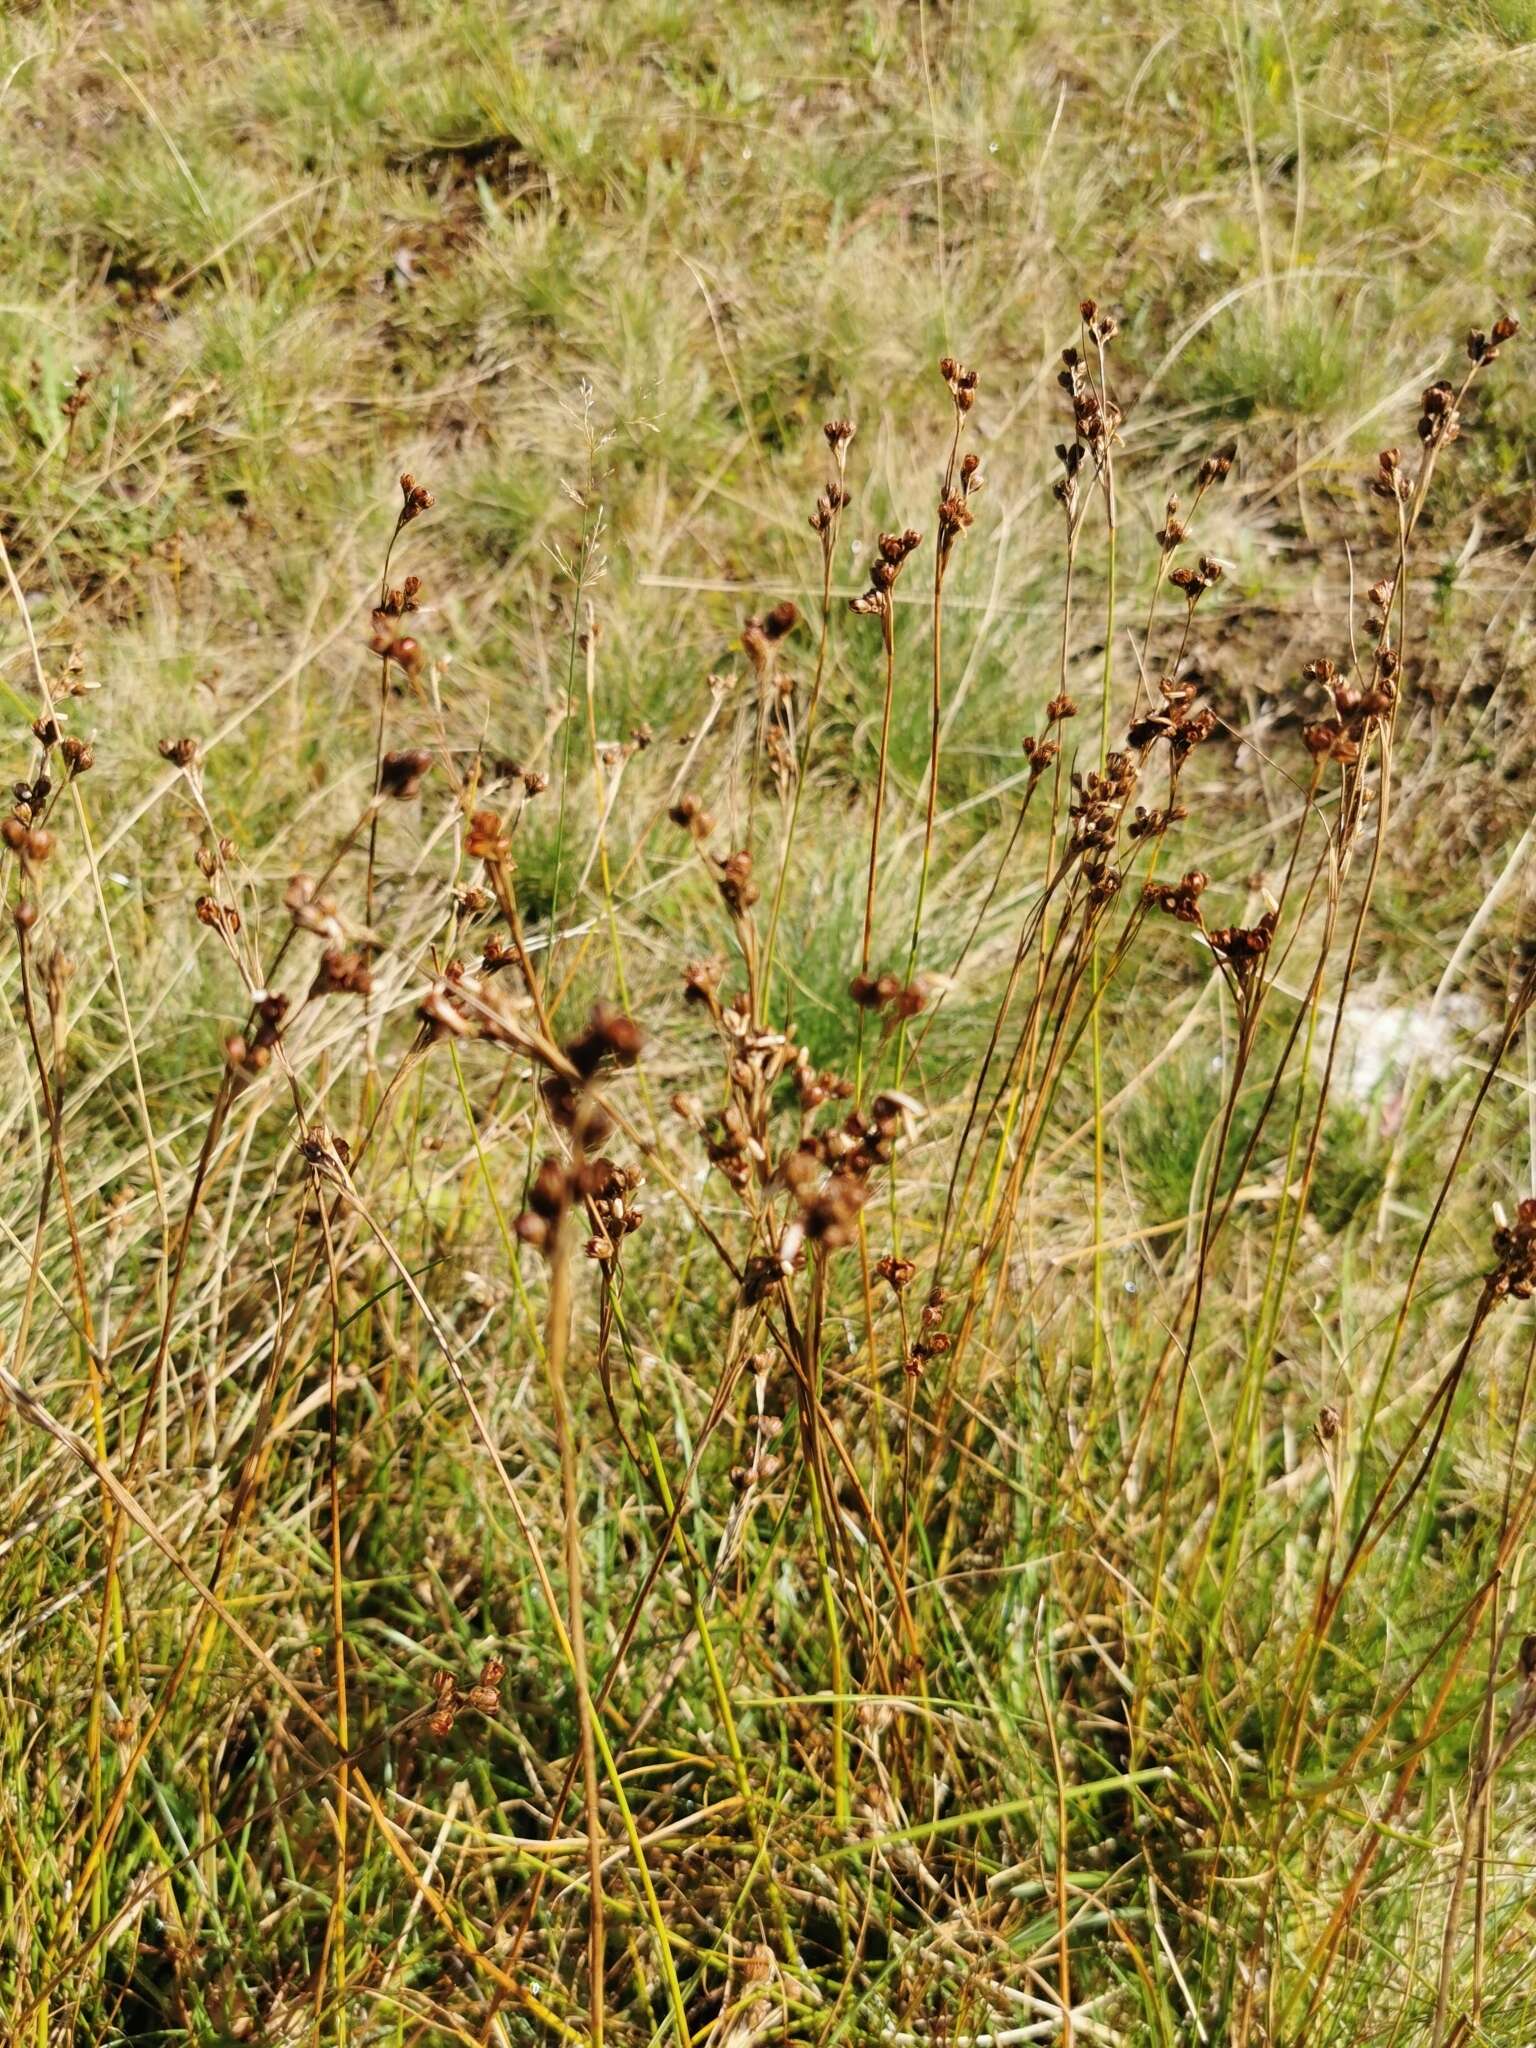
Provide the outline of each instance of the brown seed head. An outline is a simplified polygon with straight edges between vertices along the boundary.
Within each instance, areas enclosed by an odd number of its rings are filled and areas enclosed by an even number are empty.
[[[433,508],[436,502],[432,493],[417,482],[411,473],[405,471],[399,478],[402,497],[402,506],[398,522],[401,527]]]
[[[1197,472],[1197,488],[1203,490],[1226,479],[1231,469],[1237,450],[1236,442],[1229,442],[1204,461]]]
[[[322,997],[335,994],[369,995],[372,990],[371,970],[367,959],[361,953],[330,947],[323,955],[310,991],[311,997]]]
[[[1492,1241],[1497,1264],[1488,1281],[1495,1298],[1529,1299],[1536,1291],[1536,1199],[1527,1197],[1519,1203],[1514,1224],[1498,1226],[1493,1232]]]
[[[466,839],[466,852],[470,858],[483,860],[491,865],[503,864],[510,859],[510,844],[499,816],[490,810],[478,810],[471,816]]]
[[[854,422],[843,417],[826,422],[823,427],[823,433],[835,461],[841,469],[848,447],[857,430]]]
[[[421,749],[386,753],[380,765],[379,789],[382,794],[399,801],[406,801],[416,796],[432,764],[432,756]]]
[[[733,853],[719,863],[717,881],[721,896],[731,914],[738,918],[743,916],[759,901],[760,891],[752,877],[753,861],[750,852],[743,849]]]

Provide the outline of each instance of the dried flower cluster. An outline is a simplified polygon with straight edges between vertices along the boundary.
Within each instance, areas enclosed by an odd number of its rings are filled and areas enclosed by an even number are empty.
[[[1536,1198],[1525,1198],[1519,1203],[1513,1224],[1499,1224],[1493,1232],[1492,1241],[1496,1264],[1490,1279],[1491,1290],[1497,1298],[1529,1299],[1536,1294]]]
[[[891,604],[891,593],[909,557],[921,544],[922,534],[910,528],[901,533],[881,533],[878,538],[876,558],[872,566],[870,587],[863,593],[850,600],[850,608],[857,613],[888,618]]]
[[[1328,760],[1350,769],[1358,762],[1375,726],[1391,718],[1397,701],[1398,657],[1389,647],[1378,646],[1373,657],[1373,682],[1362,689],[1345,681],[1332,661],[1324,656],[1307,665],[1303,673],[1309,683],[1323,687],[1332,699],[1333,717],[1308,723],[1303,728],[1303,742],[1316,761]]]
[[[489,1717],[497,1712],[500,1704],[500,1688],[506,1672],[505,1662],[497,1656],[485,1660],[479,1679],[462,1689],[452,1672],[438,1671],[433,1678],[433,1703],[426,1715],[425,1724],[427,1731],[434,1739],[443,1740],[451,1734],[460,1715],[468,1710]]]

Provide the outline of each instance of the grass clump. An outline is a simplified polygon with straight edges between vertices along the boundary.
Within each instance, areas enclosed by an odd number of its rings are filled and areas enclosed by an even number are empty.
[[[562,689],[521,761],[490,753],[431,643],[430,588],[406,561],[438,499],[406,471],[371,608],[376,766],[352,817],[316,817],[314,868],[264,874],[224,830],[198,738],[165,736],[150,810],[192,853],[191,907],[230,1007],[216,1079],[122,1020],[120,1152],[179,1103],[180,1133],[124,1257],[125,1168],[98,1179],[78,1148],[72,1065],[113,1070],[106,1033],[83,1037],[65,991],[93,924],[95,747],[72,731],[85,663],[53,668],[29,632],[35,754],[6,824],[20,1016],[31,1058],[35,1217],[5,1388],[26,1474],[77,1475],[51,1542],[99,1560],[84,1769],[13,1775],[22,1825],[62,1827],[75,1882],[40,1886],[10,1981],[23,2029],[49,2015],[65,1982],[113,2028],[174,2006],[193,2037],[221,2024],[160,1914],[215,1852],[237,1897],[272,1900],[260,1941],[202,1903],[232,2011],[271,2026],[293,1980],[321,2032],[366,2033],[386,1951],[458,1957],[430,2008],[597,2038],[779,2014],[811,2038],[846,2012],[879,2029],[915,1997],[928,2026],[951,2025],[952,1994],[921,1960],[937,1926],[993,1955],[986,2006],[1030,1998],[1063,2036],[1196,2018],[1240,2041],[1341,2021],[1395,1930],[1377,1868],[1428,1759],[1450,1751],[1481,1798],[1536,1721],[1517,1604],[1498,1589],[1536,1508],[1513,1434],[1494,1458],[1481,1551],[1457,1495],[1462,1385],[1536,1279],[1536,1200],[1433,1279],[1536,985],[1517,950],[1426,1216],[1393,1228],[1362,1102],[1329,1107],[1336,1055],[1388,831],[1409,661],[1414,545],[1440,459],[1518,324],[1501,316],[1421,398],[1416,457],[1384,449],[1370,479],[1386,570],[1299,679],[1290,827],[1247,875],[1224,858],[1228,740],[1199,680],[1226,573],[1199,530],[1232,477],[1234,444],[1205,456],[1146,542],[1144,634],[1127,675],[1112,628],[1135,555],[1119,546],[1127,421],[1112,368],[1119,323],[1088,300],[1059,374],[1067,423],[1053,488],[1064,548],[1057,673],[999,829],[955,902],[944,869],[968,829],[943,808],[948,576],[984,506],[975,370],[942,360],[951,420],[932,526],[877,534],[862,589],[836,594],[841,535],[856,506],[855,423],[827,423],[828,477],[811,513],[822,596],[753,613],[680,732],[600,730],[605,510],[574,492]],[[852,633],[877,641],[873,745],[832,871],[804,849],[825,791],[826,675]],[[1450,2012],[1464,1942],[1496,1957],[1508,1894],[1484,1838],[1463,1832],[1445,1908],[1431,2038]],[[438,1885],[413,1828],[463,1771],[438,1825],[510,1857],[497,1902]],[[927,762],[891,775],[896,694],[915,640],[929,668]],[[1374,1605],[1431,1568],[1448,1582],[1432,1621],[1372,1637]],[[1372,1760],[1389,1820],[1359,1841],[1328,1788]],[[218,1702],[242,1733],[210,1759],[165,1746],[173,1721]],[[34,1364],[72,1332],[82,1430],[37,1390]],[[1163,1910],[1195,1918],[1160,1992],[1137,1927]],[[1326,1300],[1342,1263],[1369,1277],[1369,1325]],[[1101,644],[1097,716],[1073,694],[1077,640]],[[1336,1314],[1341,1355],[1326,1376],[1291,1356]],[[41,1617],[76,1604],[41,1552],[29,1602]],[[260,1539],[280,1499],[299,1517],[281,1560]],[[1166,995],[1196,963],[1189,1023],[1167,1029]],[[254,1848],[257,1814],[281,1810],[281,1863]],[[1404,1345],[1447,1361],[1399,1387]],[[198,1468],[229,1475],[216,1514]],[[154,1874],[109,1887],[147,1849]]]

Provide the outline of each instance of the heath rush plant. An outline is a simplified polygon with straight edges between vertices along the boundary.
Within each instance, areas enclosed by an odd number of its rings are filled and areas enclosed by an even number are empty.
[[[1244,458],[1229,440],[1187,466],[1149,519],[1116,317],[1090,299],[1059,362],[1061,437],[1037,504],[1060,570],[1049,665],[1017,679],[1016,770],[973,818],[955,762],[970,626],[955,597],[988,549],[986,473],[1022,463],[1011,432],[982,453],[986,375],[941,361],[934,496],[848,560],[875,520],[852,419],[829,420],[803,584],[764,603],[670,729],[611,738],[600,435],[559,562],[565,691],[520,760],[500,756],[446,653],[454,494],[403,474],[359,657],[372,748],[361,802],[326,782],[323,860],[242,849],[209,741],[169,735],[141,802],[90,722],[90,653],[36,636],[22,540],[0,542],[35,712],[5,825],[12,1172],[28,1227],[10,1233],[1,1388],[9,1560],[0,1984],[9,2040],[949,2043],[1506,2043],[1529,2006],[1536,1616],[1525,1581],[1535,1501],[1536,1204],[1521,1150],[1536,944],[1492,903],[1471,932],[1484,992],[1452,1081],[1418,1070],[1389,1116],[1350,1093],[1353,999],[1374,968],[1402,819],[1436,803],[1426,646],[1437,620],[1424,553],[1442,468],[1519,324],[1499,316],[1423,394],[1411,449],[1384,448],[1331,547],[1349,588],[1267,710],[1225,683],[1265,573],[1232,540]],[[174,846],[209,1024],[148,1059],[152,1010],[103,862]],[[84,372],[68,398],[66,463],[92,399]],[[433,553],[392,585],[435,510]]]

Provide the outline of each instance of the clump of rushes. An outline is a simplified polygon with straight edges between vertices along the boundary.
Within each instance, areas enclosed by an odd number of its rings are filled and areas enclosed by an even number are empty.
[[[1519,330],[1495,317],[1328,507],[1370,523],[1338,564],[1351,598],[1283,659],[1254,637],[1254,569],[1232,502],[1263,453],[1210,433],[1145,475],[1189,415],[1133,420],[1116,317],[1084,299],[1047,396],[1066,424],[1033,480],[1060,577],[1037,667],[1021,661],[1007,777],[949,816],[937,795],[968,739],[944,641],[987,534],[979,450],[1004,368],[938,363],[927,648],[895,632],[918,531],[881,532],[863,589],[839,586],[859,439],[841,416],[816,438],[804,586],[713,620],[734,651],[653,728],[598,673],[595,577],[578,578],[566,683],[489,694],[423,652],[421,579],[390,580],[396,545],[434,499],[405,472],[366,636],[380,669],[372,772],[339,822],[320,803],[261,841],[220,815],[224,742],[173,729],[137,761],[185,879],[171,941],[224,1013],[197,1056],[180,1051],[127,998],[162,909],[139,881],[107,745],[78,732],[84,661],[40,646],[0,521],[0,559],[31,671],[0,839],[17,1031],[3,1429],[19,1487],[0,1562],[78,1522],[91,1564],[60,1590],[32,1560],[5,1654],[52,1627],[53,1662],[14,1684],[19,1747],[0,1808],[53,1846],[7,1903],[36,1937],[0,1958],[15,2038],[118,2028],[356,2039],[378,2011],[457,2036],[750,2045],[762,2039],[1215,2041],[1334,2048],[1368,2028],[1429,2045],[1527,2038],[1520,1800],[1536,1706],[1526,1562],[1536,1530],[1536,1223],[1522,1082],[1536,1010],[1525,871],[1499,850],[1525,757],[1476,689],[1439,689],[1420,618],[1458,631],[1477,579],[1433,609],[1420,540],[1439,462],[1479,431],[1481,387]],[[1492,881],[1436,905],[1434,987],[1394,997],[1379,896],[1411,927],[1423,839],[1466,816]],[[827,679],[873,618],[881,629],[878,753],[866,786],[825,759]],[[1458,1032],[1453,1070],[1361,1085],[1360,980],[1375,1007]],[[826,930],[827,874],[850,844],[864,885],[857,957],[799,958],[786,935]],[[925,765],[900,787],[891,734],[904,691],[929,712]],[[567,774],[576,660],[584,655],[592,779]],[[80,1694],[85,1740],[61,1776],[47,1719]],[[220,1738],[191,1774],[173,1739],[213,1727]],[[1339,1789],[1370,1785],[1369,1827]],[[263,1941],[235,1954],[247,1904]]]

